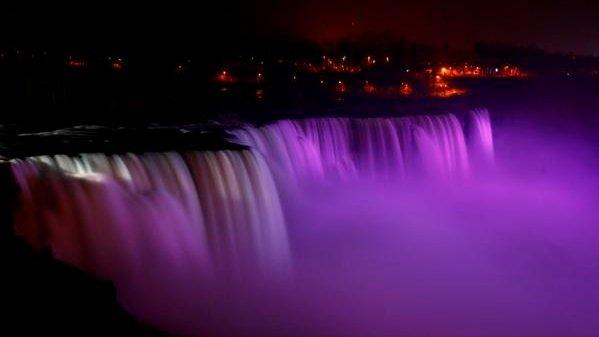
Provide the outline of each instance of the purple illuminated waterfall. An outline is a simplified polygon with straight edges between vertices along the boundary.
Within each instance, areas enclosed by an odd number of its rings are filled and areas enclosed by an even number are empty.
[[[480,163],[493,164],[494,150],[489,114],[484,110],[471,112],[461,119],[452,114],[390,118],[322,118],[277,121],[261,127],[249,126],[230,131],[235,140],[250,149],[233,151],[62,155],[31,157],[12,161],[12,173],[21,190],[14,228],[32,247],[49,248],[56,258],[114,282],[120,303],[138,319],[175,335],[194,336],[279,335],[346,336],[380,336],[377,326],[397,334],[400,329],[386,323],[386,312],[416,313],[426,307],[415,290],[443,292],[436,284],[422,286],[422,280],[439,280],[448,275],[437,275],[437,268],[452,259],[470,261],[480,256],[462,250],[462,235],[453,235],[460,225],[472,221],[460,218],[465,213],[447,214],[444,206],[461,201],[451,194],[454,186],[479,168]],[[473,195],[474,204],[481,199],[472,190],[459,196]],[[464,207],[459,210],[484,209],[485,203],[479,207]],[[306,334],[296,332],[297,325],[306,328]],[[444,221],[451,221],[446,228],[441,228]],[[416,323],[410,332],[422,328]],[[437,246],[447,239],[447,247]],[[404,182],[415,177],[413,185]],[[485,286],[476,295],[487,292]],[[456,272],[459,281],[464,273]]]
[[[469,132],[468,137],[468,141],[472,159],[476,164],[486,166],[492,165],[494,161],[494,153],[493,136],[488,110],[474,110],[469,113],[468,123],[468,128]]]
[[[493,158],[493,142],[488,112],[482,110],[469,113],[467,137],[458,118],[453,115],[355,119],[343,118],[327,118],[279,121],[259,128],[250,126],[232,131],[238,141],[251,147],[260,154],[247,151],[194,152],[183,154],[173,152],[113,155],[95,154],[41,156],[13,161],[13,173],[22,190],[20,208],[17,214],[17,230],[35,247],[49,246],[56,257],[107,278],[117,279],[124,270],[140,267],[149,260],[146,254],[152,254],[170,268],[183,260],[188,260],[206,270],[226,269],[229,263],[253,261],[264,268],[281,267],[287,264],[289,254],[284,220],[272,172],[281,188],[310,181],[334,180],[364,177],[402,178],[406,176],[443,177],[449,178],[467,176],[470,171],[470,156],[480,161],[491,162]]]
[[[378,176],[400,178],[407,174],[449,178],[467,176],[470,172],[469,151],[466,134],[458,118],[452,114],[433,116],[421,116],[394,118],[368,118],[364,119],[330,118],[279,121],[269,125],[257,128],[250,126],[232,132],[239,142],[256,149],[265,156],[276,175],[283,180],[302,181],[308,178],[337,178]],[[488,113],[484,110],[471,112],[471,118],[474,122],[467,139],[477,157],[489,159],[493,157],[493,149],[491,129]]]

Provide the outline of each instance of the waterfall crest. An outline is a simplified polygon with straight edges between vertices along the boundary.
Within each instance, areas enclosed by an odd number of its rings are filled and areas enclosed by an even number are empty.
[[[488,112],[484,110],[475,110],[468,115],[471,121],[468,135],[459,119],[453,114],[430,116],[418,116],[394,118],[363,118],[359,119],[339,118],[321,118],[298,120],[285,120],[261,127],[248,126],[231,132],[237,142],[255,149],[264,155],[277,178],[282,181],[301,182],[310,179],[330,179],[358,177],[372,177],[401,178],[410,175],[451,178],[469,176],[471,168],[469,152],[473,152],[479,157],[493,158],[492,134]]]

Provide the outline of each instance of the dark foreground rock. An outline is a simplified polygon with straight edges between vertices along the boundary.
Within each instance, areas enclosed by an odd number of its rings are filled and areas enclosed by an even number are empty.
[[[111,283],[99,280],[78,270],[57,261],[46,252],[34,252],[17,238],[12,231],[11,211],[17,191],[8,172],[6,165],[0,165],[0,259],[2,267],[0,289],[0,334],[6,336],[159,336],[163,334],[137,321],[121,309],[116,301],[115,290]]]

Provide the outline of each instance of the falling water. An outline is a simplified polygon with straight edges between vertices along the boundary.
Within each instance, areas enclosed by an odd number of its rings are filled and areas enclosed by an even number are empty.
[[[61,155],[36,157],[13,161],[13,173],[22,190],[19,210],[16,215],[16,230],[35,247],[49,246],[57,258],[109,279],[120,280],[133,270],[143,270],[153,264],[152,269],[159,263],[167,270],[180,266],[186,268],[196,266],[207,273],[217,270],[227,270],[230,264],[242,262],[263,268],[286,268],[289,257],[286,229],[276,189],[268,169],[260,158],[248,151],[220,151],[216,152],[130,154],[120,155],[88,154],[73,157]]]
[[[488,167],[494,163],[494,156],[493,135],[488,110],[474,110],[469,113],[468,124],[468,143],[471,154],[471,160],[477,165],[485,167]]]
[[[324,118],[280,121],[259,128],[250,126],[232,131],[237,141],[251,147],[253,151],[179,152],[113,155],[95,154],[41,156],[13,161],[13,173],[22,190],[19,210],[16,215],[16,229],[33,247],[49,247],[57,258],[109,279],[120,280],[133,270],[143,270],[158,260],[167,270],[190,263],[208,274],[216,270],[229,270],[232,264],[239,266],[253,260],[261,269],[283,268],[289,264],[289,252],[285,223],[275,185],[270,172],[274,173],[280,190],[307,182],[344,180],[362,177],[402,178],[406,176],[443,177],[450,178],[467,176],[470,170],[469,151],[480,161],[490,162],[493,158],[493,143],[488,111],[479,110],[469,113],[467,138],[458,117],[451,115],[356,119],[342,118]]]
[[[469,174],[470,166],[466,135],[458,118],[452,114],[445,115],[404,117],[398,118],[368,118],[364,119],[330,118],[279,121],[263,127],[248,126],[232,132],[239,143],[255,148],[265,156],[276,175],[280,180],[303,181],[307,178],[337,178],[381,176],[395,178],[403,177],[408,173],[412,175],[424,175],[428,177],[463,177]],[[483,110],[472,112],[473,118],[476,122],[468,136],[469,142],[478,155],[489,158],[493,157],[491,128],[488,113]]]
[[[425,238],[428,224],[435,223],[425,200],[426,211],[420,211],[425,188],[403,195],[405,179],[414,177],[435,182],[460,181],[480,166],[475,163],[493,161],[493,143],[489,114],[485,111],[474,111],[462,122],[454,114],[393,118],[323,118],[279,121],[260,127],[249,126],[231,131],[237,141],[248,146],[249,150],[177,153],[52,155],[13,160],[12,171],[21,190],[19,207],[15,213],[16,231],[34,247],[50,249],[56,258],[115,282],[121,303],[138,318],[173,333],[184,335],[233,335],[259,331],[261,335],[277,335],[271,328],[270,317],[290,331],[290,335],[303,335],[289,327],[305,322],[314,336],[323,333],[319,321],[331,312],[342,316],[354,296],[321,301],[314,293],[327,288],[333,295],[338,290],[348,294],[356,289],[337,285],[344,265],[355,257],[351,276],[341,281],[378,278],[383,286],[392,279],[386,274],[376,274],[370,261],[377,263],[379,248],[371,247],[363,257],[359,246],[344,247],[343,239],[359,233],[358,238],[382,237],[383,248],[391,241],[390,256],[397,257],[406,270],[420,266],[398,251],[412,248],[410,242],[397,244],[404,234]],[[274,275],[290,276],[301,284],[285,281],[274,286],[260,278],[257,287],[245,277],[251,274],[277,279]],[[223,291],[219,286],[222,279],[244,280]],[[379,229],[361,232],[361,223],[371,224]],[[301,191],[295,188],[310,183],[317,189]],[[401,269],[402,276],[411,281],[411,274]],[[342,234],[332,235],[340,223]],[[430,265],[426,251],[422,265]],[[347,329],[331,335],[347,336]],[[356,320],[350,319],[341,323],[352,326]],[[280,195],[285,199],[285,208],[281,208]],[[424,222],[412,228],[411,222]],[[432,202],[438,209],[443,202]],[[326,319],[326,326],[336,324]]]

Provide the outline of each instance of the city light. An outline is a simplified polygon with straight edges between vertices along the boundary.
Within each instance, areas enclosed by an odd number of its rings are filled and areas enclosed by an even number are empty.
[[[455,96],[460,96],[465,94],[466,90],[459,88],[452,87],[449,83],[444,80],[442,76],[436,75],[431,83],[430,88],[430,96],[440,98],[447,98]]]
[[[217,81],[223,83],[233,83],[235,82],[235,78],[226,70],[222,70],[217,74],[216,79]]]
[[[82,68],[86,66],[87,65],[85,61],[81,59],[74,58],[71,56],[69,56],[68,61],[67,59],[66,65],[71,68]]]
[[[527,77],[527,73],[518,67],[516,66],[506,65],[500,68],[498,67],[485,67],[478,65],[477,66],[465,64],[460,66],[443,66],[439,68],[438,74],[447,77],[455,78],[464,77],[464,78],[471,77],[513,77],[518,78]]]
[[[294,66],[298,71],[310,73],[346,73],[351,74],[360,72],[363,70],[358,66],[346,61],[348,57],[344,56],[338,59],[330,58],[323,56],[323,61],[320,63],[314,63],[307,61],[300,61],[294,62]]]
[[[113,60],[112,61],[111,66],[113,70],[118,71],[122,70],[124,66],[124,63],[122,58],[117,58]]]

